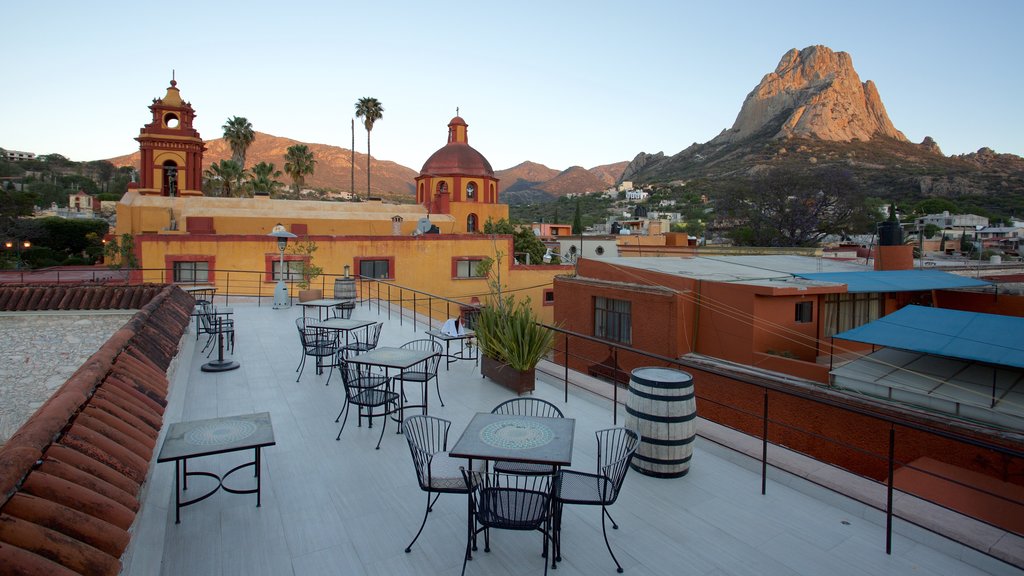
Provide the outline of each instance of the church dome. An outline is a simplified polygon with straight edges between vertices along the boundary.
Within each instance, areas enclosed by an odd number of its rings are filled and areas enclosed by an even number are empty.
[[[494,177],[494,172],[488,160],[479,152],[468,144],[466,133],[467,124],[461,117],[457,116],[449,122],[449,134],[448,143],[429,157],[424,164],[420,172],[422,176],[439,175],[457,175]]]

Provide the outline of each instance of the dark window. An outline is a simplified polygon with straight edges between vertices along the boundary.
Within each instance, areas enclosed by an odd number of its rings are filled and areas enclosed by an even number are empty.
[[[478,217],[474,214],[469,214],[467,217],[467,232],[476,232],[478,228]]]
[[[543,305],[551,305],[555,302],[554,290],[552,289],[545,289],[543,295]]]
[[[482,260],[478,259],[472,260],[460,260],[456,261],[456,278],[477,278],[484,277],[479,273],[478,266]]]
[[[361,260],[359,266],[359,273],[361,277],[368,278],[383,279],[392,278],[388,260]]]
[[[280,274],[281,268],[281,262],[275,259],[272,263],[272,276],[273,280],[282,280],[294,282],[300,282],[303,278],[303,260],[285,260],[285,277],[281,278]]]
[[[594,301],[595,318],[594,327],[594,336],[627,344],[631,343],[631,301],[613,299],[601,297],[596,297]]]
[[[813,303],[808,301],[809,302],[802,302],[796,303],[795,310],[795,321],[799,323],[808,323],[813,321]]]
[[[178,261],[173,263],[173,270],[174,282],[186,283],[205,282],[209,282],[209,263],[206,261]]]
[[[844,294],[827,294],[824,302],[823,317],[821,321],[824,325],[824,336],[829,336],[864,325],[881,317],[882,299],[879,293],[848,293]]]

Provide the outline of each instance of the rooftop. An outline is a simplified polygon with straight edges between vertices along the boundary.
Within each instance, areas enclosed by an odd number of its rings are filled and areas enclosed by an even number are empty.
[[[407,444],[390,422],[379,451],[373,449],[378,432],[350,424],[336,442],[343,389],[336,374],[328,385],[307,366],[299,382],[295,381],[300,349],[293,322],[302,308],[281,309],[231,302],[238,331],[234,358],[242,368],[224,373],[203,373],[199,367],[208,361],[191,332],[186,334],[172,375],[158,446],[174,422],[268,411],[271,417],[277,444],[263,450],[262,507],[256,508],[254,496],[219,493],[181,511],[181,524],[174,524],[173,465],[151,463],[130,545],[122,560],[124,574],[300,575],[337,574],[458,574],[465,543],[466,500],[462,496],[442,494],[411,554],[403,551],[421,520],[425,497],[417,485]],[[891,556],[885,553],[885,516],[875,509],[803,479],[828,476],[856,492],[863,482],[815,461],[802,461],[803,469],[786,472],[770,466],[766,494],[760,495],[760,462],[722,445],[738,446],[751,439],[701,420],[690,472],[684,478],[665,480],[629,472],[619,500],[610,510],[621,528],[608,536],[628,575],[703,574],[819,575],[824,574],[948,575],[1021,574],[1020,570],[897,519]],[[431,399],[430,413],[452,421],[449,448],[476,412],[486,412],[513,394],[484,378],[470,361],[459,361],[439,373],[445,407]],[[594,431],[614,425],[610,401],[572,386],[565,402],[561,386],[540,374],[535,396],[555,402],[576,423],[573,469],[594,469]],[[602,543],[599,509],[568,506],[563,523],[563,561],[557,569],[561,575],[611,573],[615,569]],[[491,553],[476,552],[467,574],[537,574],[544,570],[536,534],[493,533]],[[383,321],[382,347],[424,337],[423,326],[361,304],[352,317]],[[231,453],[194,460],[190,469],[223,473],[246,459],[249,454]],[[801,462],[780,448],[770,448],[770,461]],[[897,495],[897,505],[916,506],[912,500]],[[201,491],[203,478],[191,481]]]

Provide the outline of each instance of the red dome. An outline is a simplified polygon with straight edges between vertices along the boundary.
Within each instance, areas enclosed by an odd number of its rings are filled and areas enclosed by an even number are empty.
[[[494,177],[494,172],[488,160],[479,152],[467,144],[460,142],[451,142],[430,156],[421,169],[420,175],[461,175]]]

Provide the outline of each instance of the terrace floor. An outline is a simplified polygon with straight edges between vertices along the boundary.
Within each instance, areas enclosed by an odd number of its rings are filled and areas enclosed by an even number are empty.
[[[266,411],[271,414],[277,445],[264,450],[262,508],[255,507],[255,496],[221,493],[181,511],[181,524],[174,525],[173,464],[153,464],[130,547],[123,559],[125,574],[273,576],[459,574],[465,543],[466,500],[460,495],[441,495],[422,535],[409,555],[403,551],[421,521],[426,496],[418,488],[407,444],[391,422],[379,450],[373,450],[379,431],[349,424],[339,442],[334,420],[342,405],[343,387],[337,373],[329,385],[308,366],[299,383],[294,382],[300,351],[294,320],[302,311],[232,303],[238,332],[235,359],[242,364],[239,370],[214,374],[199,371],[206,358],[189,332],[173,375],[164,428],[175,422]],[[773,469],[764,496],[760,494],[759,463],[699,436],[688,476],[677,479],[655,479],[630,471],[618,502],[610,509],[621,529],[608,531],[612,545],[627,574],[642,575],[940,575],[1023,574],[1020,570],[897,520],[891,556],[885,553],[884,516],[874,509]],[[451,420],[450,447],[476,412],[486,412],[513,394],[480,376],[472,362],[460,361],[440,371],[444,408],[432,396],[430,414]],[[601,537],[600,508],[567,506],[563,523],[563,558],[555,575],[615,574]],[[611,402],[577,388],[564,403],[561,387],[539,379],[535,396],[555,402],[576,424],[573,469],[594,470],[595,430],[612,426]],[[543,573],[539,535],[493,532],[491,553],[475,552],[466,574],[513,576]],[[425,333],[361,305],[352,317],[384,320],[381,345],[400,345]],[[206,469],[221,473],[249,458],[252,453],[233,453],[194,460],[189,469]],[[189,483],[201,490],[201,479]]]

